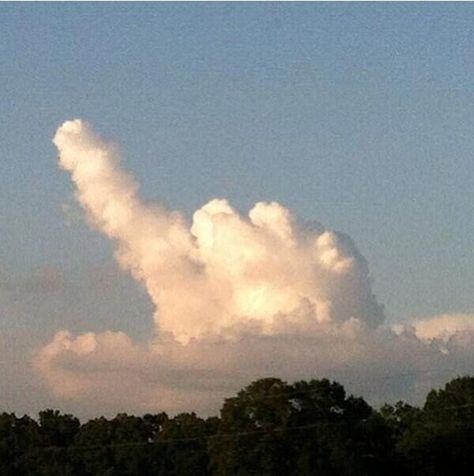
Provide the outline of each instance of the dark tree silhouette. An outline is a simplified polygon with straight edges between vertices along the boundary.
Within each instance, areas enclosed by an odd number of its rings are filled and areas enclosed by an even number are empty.
[[[283,474],[307,475],[314,474],[378,474],[392,443],[388,425],[362,398],[346,397],[344,389],[340,384],[326,380],[301,381],[291,385],[278,379],[263,379],[255,382],[240,392],[237,397],[226,400],[221,413],[221,424],[214,443],[210,446],[212,469],[217,474],[260,474],[264,475]]]
[[[81,425],[77,418],[51,409],[40,412],[38,422],[28,416],[19,417],[8,413],[0,414],[0,476],[55,476],[138,475],[142,476],[259,475],[397,475],[429,476],[440,475],[470,475],[474,466],[474,377],[459,377],[447,383],[443,389],[430,391],[421,409],[402,402],[383,406],[376,412],[361,397],[347,396],[342,384],[324,379],[288,383],[276,378],[266,378],[255,381],[224,402],[219,417],[201,418],[194,413],[182,413],[171,418],[164,413],[139,417],[121,413],[112,419],[96,418]]]
[[[432,390],[428,395],[422,410],[405,432],[401,435],[398,446],[400,451],[405,457],[414,474],[433,475],[469,475],[473,473],[474,460],[474,377],[459,377],[446,384],[444,389]]]

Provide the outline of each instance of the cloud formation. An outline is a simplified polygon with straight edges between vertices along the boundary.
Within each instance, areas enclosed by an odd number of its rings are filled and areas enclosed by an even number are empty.
[[[474,332],[474,315],[470,314],[445,314],[437,316],[432,316],[427,318],[415,320],[412,324],[416,334],[419,338],[428,340],[439,339],[444,341],[448,341],[457,335],[472,331]]]
[[[89,224],[115,241],[117,263],[144,285],[155,307],[155,331],[146,345],[138,345],[122,332],[87,333],[76,337],[62,330],[36,355],[35,366],[46,378],[55,393],[62,398],[104,399],[116,405],[129,404],[141,409],[199,409],[209,411],[215,403],[253,378],[269,375],[281,376],[288,379],[329,376],[352,382],[355,389],[362,378],[410,375],[404,385],[415,391],[420,382],[420,374],[437,364],[437,369],[449,368],[449,352],[464,353],[465,343],[444,342],[443,350],[421,327],[393,332],[385,326],[383,309],[372,293],[368,266],[350,238],[340,233],[302,223],[286,208],[275,202],[259,202],[243,217],[225,199],[214,199],[195,212],[191,223],[179,212],[144,203],[138,197],[138,186],[133,178],[122,170],[116,148],[99,138],[85,122],[74,120],[63,124],[53,138],[59,152],[59,166],[69,172],[76,188],[76,198],[85,211]],[[383,393],[380,384],[373,394]]]
[[[223,199],[214,199],[195,212],[190,225],[179,212],[167,210],[157,205],[144,205],[137,196],[137,185],[131,177],[120,169],[114,147],[106,144],[82,120],[68,121],[58,129],[54,141],[59,151],[60,166],[70,172],[77,189],[76,196],[94,226],[118,243],[116,256],[121,266],[144,284],[157,309],[155,319],[159,331],[170,332],[180,343],[205,336],[231,334],[243,327],[252,326],[257,332],[270,335],[290,329],[300,332],[310,332],[315,322],[344,322],[350,319],[360,319],[373,326],[383,321],[383,312],[371,291],[367,264],[348,237],[322,229],[310,229],[299,224],[290,211],[277,203],[258,202],[250,211],[247,217],[242,217]]]

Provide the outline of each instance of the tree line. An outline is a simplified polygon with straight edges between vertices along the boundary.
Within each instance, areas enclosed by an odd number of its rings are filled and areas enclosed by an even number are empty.
[[[99,417],[82,424],[75,416],[50,409],[40,411],[38,419],[6,413],[0,414],[0,475],[11,476],[166,475],[186,476],[213,475],[322,475],[326,476],[363,475],[461,475],[474,474],[474,377],[465,376],[453,379],[441,389],[430,391],[423,406],[416,407],[401,401],[393,405],[387,404],[378,409],[372,408],[363,398],[347,395],[342,384],[325,379],[295,382],[291,385],[277,378],[266,378],[255,381],[224,402],[219,417],[202,418],[193,413],[182,413],[170,418],[166,413],[148,414],[141,417],[119,413],[113,420]]]

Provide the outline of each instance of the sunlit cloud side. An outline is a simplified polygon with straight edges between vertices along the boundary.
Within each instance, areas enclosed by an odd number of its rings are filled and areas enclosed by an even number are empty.
[[[350,239],[340,234],[320,228],[314,229],[301,225],[288,209],[275,202],[259,202],[250,211],[247,217],[240,216],[225,199],[214,199],[195,212],[192,223],[188,224],[180,212],[166,210],[158,205],[144,205],[137,196],[138,185],[130,176],[121,170],[115,148],[101,140],[88,125],[79,120],[65,122],[57,131],[54,141],[59,151],[60,166],[69,171],[76,186],[77,199],[87,212],[88,219],[98,229],[117,242],[116,257],[121,266],[144,283],[156,307],[155,319],[158,331],[169,332],[182,343],[202,336],[238,333],[240,328],[251,326],[257,333],[270,334],[292,331],[311,332],[313,324],[328,321],[339,323],[358,318],[373,327],[383,321],[383,312],[372,293],[367,264]]]

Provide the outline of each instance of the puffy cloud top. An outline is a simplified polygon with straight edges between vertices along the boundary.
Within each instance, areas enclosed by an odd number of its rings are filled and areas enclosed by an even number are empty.
[[[374,327],[383,321],[383,311],[372,293],[368,269],[365,261],[348,238],[333,231],[317,230],[301,225],[288,209],[275,202],[258,202],[246,216],[241,216],[225,199],[214,199],[195,212],[190,225],[179,212],[166,210],[160,206],[143,204],[137,196],[137,185],[131,177],[120,169],[115,148],[101,140],[85,122],[75,120],[64,123],[57,131],[54,141],[59,151],[60,165],[70,172],[77,189],[77,197],[96,227],[118,243],[117,258],[122,266],[143,282],[157,308],[155,318],[159,330],[172,334],[181,342],[210,335],[233,336],[252,325],[255,332],[269,335],[284,332],[311,333],[315,323],[326,321],[343,322],[356,318]]]

